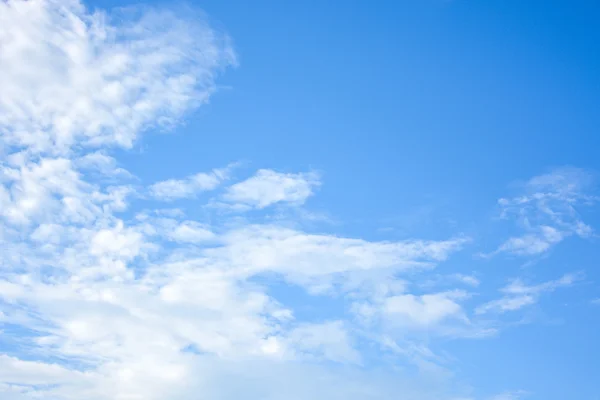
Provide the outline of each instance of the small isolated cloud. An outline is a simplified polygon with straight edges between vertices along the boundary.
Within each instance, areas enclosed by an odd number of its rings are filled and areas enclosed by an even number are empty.
[[[314,189],[320,185],[320,178],[318,174],[314,173],[280,173],[272,170],[262,169],[257,172],[254,176],[242,182],[237,183],[228,188],[223,197],[224,200],[233,205],[240,205],[243,207],[262,209],[274,204],[281,203],[285,203],[291,205],[302,205],[308,198],[314,194]]]
[[[578,273],[567,274],[556,280],[549,281],[541,284],[530,286],[525,285],[520,279],[514,280],[500,291],[505,294],[502,298],[483,304],[476,309],[476,314],[484,314],[492,312],[501,313],[515,311],[538,302],[540,296],[544,293],[552,292],[559,288],[572,286],[573,284],[582,279],[582,275]]]
[[[523,236],[510,238],[499,247],[498,252],[507,252],[519,255],[535,255],[543,253],[549,250],[554,245],[562,241],[566,235],[562,232],[550,226],[542,226],[536,229],[536,233],[528,234]]]
[[[466,297],[466,293],[462,291],[447,292],[417,296],[410,294],[388,297],[383,304],[383,311],[386,316],[408,324],[423,327],[430,327],[441,322],[446,319],[453,318],[464,319],[465,317],[462,307],[457,301]]]
[[[582,221],[576,209],[579,206],[589,205],[598,199],[588,194],[589,189],[593,181],[592,175],[585,170],[565,167],[551,171],[550,173],[532,178],[523,186],[524,194],[511,198],[503,198],[498,201],[503,219],[514,219],[525,233],[508,238],[497,250],[486,256],[492,256],[499,253],[508,253],[523,256],[533,256],[543,254],[568,237],[575,235],[582,237],[589,237],[593,231],[591,227]]]
[[[470,275],[456,274],[452,276],[452,277],[465,284],[474,287],[476,287],[480,285],[480,280],[474,276]]]
[[[520,400],[524,398],[527,394],[527,392],[520,390],[518,391],[514,391],[506,392],[490,397],[489,400]]]
[[[224,180],[228,179],[229,171],[229,167],[222,169],[216,169],[208,173],[200,173],[181,179],[171,179],[155,183],[149,187],[149,192],[152,197],[158,200],[167,201],[171,201],[179,199],[186,199],[193,198],[199,193],[213,190],[219,186]]]

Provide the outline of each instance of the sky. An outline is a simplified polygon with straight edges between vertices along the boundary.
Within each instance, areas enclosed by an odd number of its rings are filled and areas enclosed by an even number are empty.
[[[187,3],[101,0],[7,0],[0,3],[0,399],[180,400],[332,400],[600,400],[600,342],[600,190],[599,184],[600,4],[593,1],[444,0],[344,1],[207,0]]]

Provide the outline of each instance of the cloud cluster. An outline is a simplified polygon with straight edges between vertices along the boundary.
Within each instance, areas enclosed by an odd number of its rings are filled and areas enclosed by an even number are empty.
[[[235,63],[235,56],[225,36],[219,34],[207,25],[163,11],[126,9],[110,14],[87,11],[79,1],[59,0],[10,0],[0,3],[0,43],[2,47],[0,54],[0,126],[5,144],[26,148],[29,152],[63,154],[73,147],[116,146],[131,147],[139,132],[150,127],[167,127],[174,124],[189,109],[206,102],[215,89],[214,77],[222,68]]]
[[[592,175],[584,170],[571,167],[567,167],[554,170],[546,174],[534,177],[524,184],[524,194],[513,198],[502,198],[497,202],[501,208],[501,217],[515,219],[526,233],[519,236],[509,237],[492,255],[499,253],[509,253],[521,256],[533,256],[545,253],[569,236],[589,237],[593,232],[592,228],[583,221],[577,211],[577,207],[595,203],[597,198],[588,194],[593,181]]]
[[[460,234],[440,240],[418,239],[377,241],[302,230],[301,226],[275,222],[268,213],[277,208],[300,209],[322,184],[319,173],[293,173],[262,169],[246,180],[237,181],[231,166],[140,187],[110,153],[114,147],[130,148],[145,129],[174,126],[186,112],[206,102],[216,87],[215,78],[222,69],[236,63],[228,39],[199,18],[146,8],[92,13],[76,0],[9,0],[0,3],[0,266],[0,318],[3,350],[0,356],[0,397],[11,400],[36,398],[108,400],[196,399],[199,392],[207,399],[261,398],[268,399],[397,399],[399,393],[416,400],[451,399],[460,390],[450,383],[439,384],[438,377],[448,375],[439,358],[418,335],[479,336],[487,334],[465,304],[480,279],[457,273],[436,277],[464,288],[441,290],[431,287],[419,292],[410,279],[436,267],[467,246],[470,240]],[[570,234],[590,231],[574,214],[573,203],[585,200],[579,189],[554,176],[532,180],[533,195],[503,202],[507,215],[515,208],[530,210],[554,222],[533,224],[529,213],[523,225],[532,229],[531,238],[511,239],[499,251],[538,253]],[[517,281],[503,290],[508,298],[481,306],[479,313],[510,310],[573,281],[567,278],[531,287]],[[215,205],[258,214],[251,222],[238,217],[216,223],[187,217],[185,210],[165,207],[175,201],[197,207],[200,193],[211,193],[205,209]],[[388,370],[366,369],[362,341],[407,359],[417,370],[415,379],[402,379]],[[303,297],[318,298],[326,316],[311,318],[302,314]],[[277,295],[288,289],[299,293],[296,298]]]
[[[0,391],[2,398],[133,399],[195,398],[197,390],[211,398],[238,398],[240,390],[264,398],[280,398],[289,386],[297,388],[298,398],[359,398],[377,393],[391,398],[398,388],[366,375],[356,376],[364,359],[355,345],[358,327],[342,315],[321,321],[297,317],[294,303],[285,304],[270,292],[273,284],[296,286],[313,295],[373,298],[372,288],[401,272],[431,268],[462,248],[467,241],[460,237],[439,241],[417,240],[378,242],[306,232],[264,220],[249,224],[214,224],[186,218],[185,211],[163,208],[160,202],[196,198],[200,192],[216,192],[213,200],[239,210],[263,210],[278,205],[300,207],[322,182],[316,173],[285,173],[264,169],[245,180],[226,186],[232,166],[140,187],[109,153],[114,146],[130,147],[144,129],[173,126],[183,114],[206,101],[215,88],[214,78],[223,67],[236,63],[226,38],[204,23],[163,11],[131,9],[110,13],[90,12],[80,3],[69,0],[9,1],[0,4],[0,127],[3,161],[0,165],[0,242],[1,246],[0,307],[5,353],[0,356]],[[433,325],[443,317],[434,302],[425,297],[412,302],[426,311],[427,321],[414,315],[410,318]],[[332,383],[344,381],[347,389],[332,393],[309,381],[318,375]],[[411,305],[393,297],[386,300],[392,313],[411,316]],[[141,199],[159,200],[157,209],[140,209],[134,204]],[[271,382],[275,365],[278,379],[289,383],[275,388]],[[222,383],[233,378],[242,382],[237,387]],[[340,367],[320,366],[324,360]],[[408,381],[401,390],[414,390]],[[420,398],[434,398],[421,390]]]

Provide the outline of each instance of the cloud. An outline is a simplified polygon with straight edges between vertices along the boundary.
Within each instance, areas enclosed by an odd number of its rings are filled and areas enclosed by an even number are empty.
[[[114,158],[101,152],[93,152],[85,155],[74,161],[77,167],[83,170],[99,172],[97,178],[111,178],[112,176],[126,178],[134,178],[129,172],[122,168],[118,167],[117,162]]]
[[[468,287],[474,288],[479,286],[481,282],[476,276],[458,273],[452,273],[454,274],[442,275],[433,275],[425,279],[418,282],[419,287],[425,290],[429,290],[436,287],[445,287],[449,286],[451,287],[456,286],[457,283],[464,285]]]
[[[221,234],[222,246],[204,250],[205,255],[228,267],[231,271],[246,277],[265,273],[278,274],[290,283],[302,286],[311,291],[339,291],[346,292],[356,288],[357,280],[363,282],[374,277],[387,277],[395,272],[426,269],[444,260],[467,244],[469,239],[461,237],[440,241],[410,240],[391,242],[373,242],[352,238],[346,238],[323,234],[311,234],[278,225],[247,225]]]
[[[428,327],[441,322],[445,319],[450,318],[465,318],[461,306],[455,301],[466,296],[465,292],[450,292],[448,293],[440,293],[417,296],[409,294],[405,295],[394,296],[387,298],[384,304],[384,312],[388,317],[401,319],[418,326]]]
[[[455,274],[453,277],[467,285],[474,287],[476,287],[480,285],[480,280],[474,276],[470,275],[459,274]]]
[[[302,206],[321,184],[318,173],[282,173],[264,169],[248,179],[225,188],[214,197],[234,208],[264,210],[251,220],[211,214],[202,219],[156,202],[143,211],[133,199],[149,197],[163,201],[195,198],[200,192],[215,190],[229,177],[227,168],[155,183],[145,188],[113,156],[114,147],[130,148],[146,129],[172,127],[188,112],[207,101],[216,89],[215,79],[222,69],[236,63],[228,38],[189,10],[188,15],[146,8],[91,12],[75,0],[0,1],[0,265],[0,318],[3,346],[0,355],[0,397],[10,399],[50,398],[54,399],[129,400],[196,399],[199,392],[209,399],[261,398],[266,399],[398,399],[398,393],[415,400],[456,399],[462,391],[451,382],[438,382],[437,355],[426,346],[438,333],[477,331],[462,303],[471,295],[463,289],[412,293],[411,283],[465,247],[470,240],[459,233],[443,239],[373,240],[330,232],[306,231],[299,222],[269,218],[269,205]],[[408,355],[418,371],[405,377],[393,366],[367,368],[371,344],[379,346],[384,335],[397,353]],[[506,292],[509,296],[534,296],[568,284],[564,282],[531,287],[513,284]],[[452,274],[451,284],[477,286],[477,278]],[[317,301],[320,316],[306,315],[305,305]],[[413,331],[432,333],[423,341]]]
[[[169,234],[169,236],[172,240],[180,242],[197,243],[206,241],[214,238],[215,234],[202,225],[196,222],[192,221],[188,221],[180,224],[176,227]]]
[[[314,194],[314,189],[320,185],[320,179],[318,174],[314,173],[281,173],[270,170],[262,169],[257,172],[254,176],[242,182],[237,183],[229,187],[223,198],[227,202],[252,208],[262,209],[271,205],[279,203],[286,203],[292,205],[302,205],[308,198]]]
[[[535,234],[528,234],[523,236],[510,238],[497,250],[500,252],[508,252],[519,255],[534,255],[543,253],[549,250],[554,245],[562,241],[566,235],[562,232],[550,226],[540,226]]]
[[[288,380],[302,393],[318,393],[308,383],[317,373],[334,383],[347,376],[336,368],[322,369],[320,362],[348,365],[360,364],[362,358],[350,322],[338,318],[319,322],[295,318],[294,305],[282,305],[263,282],[277,283],[280,279],[303,288],[309,295],[317,288],[329,287],[327,296],[371,296],[369,288],[392,274],[434,267],[468,243],[461,237],[441,241],[411,240],[375,242],[326,234],[313,234],[271,223],[210,225],[187,219],[182,211],[162,210],[135,213],[132,219],[119,218],[117,211],[131,206],[126,196],[86,172],[90,165],[63,158],[45,157],[4,166],[2,188],[8,195],[6,212],[1,219],[3,253],[0,292],[3,324],[19,327],[19,334],[5,334],[3,338],[28,344],[4,369],[15,370],[14,363],[38,370],[44,386],[25,375],[6,375],[5,384],[20,384],[19,396],[104,399],[123,398],[161,399],[178,392],[178,398],[192,398],[194,391],[213,392],[218,398],[228,398],[230,386],[215,386],[211,383],[228,376],[242,380],[237,390],[281,395],[283,388],[257,387],[250,383],[256,370],[279,371],[281,380]],[[357,377],[354,390],[381,392],[381,396],[392,396],[393,391],[372,378]],[[94,168],[95,173],[112,175],[113,168]],[[296,368],[306,375],[292,376],[282,373]],[[198,382],[196,376],[211,376],[211,381]],[[422,399],[438,397],[421,394]],[[21,332],[33,332],[24,338]]]
[[[91,13],[77,0],[11,0],[0,3],[0,88],[0,128],[5,144],[22,147],[33,153],[65,154],[74,146],[112,146],[131,147],[138,134],[149,127],[174,125],[186,111],[206,102],[215,90],[214,78],[221,69],[235,63],[235,56],[226,38],[195,18],[186,19],[167,11],[125,9],[108,14],[100,11]]]
[[[35,390],[45,395],[66,398],[85,396],[98,399],[134,396],[159,399],[174,391],[188,390],[180,398],[188,398],[194,387],[224,393],[207,382],[203,387],[193,379],[207,360],[213,360],[213,365],[242,364],[251,371],[262,363],[289,362],[296,365],[324,360],[345,364],[357,364],[361,358],[344,323],[337,321],[317,323],[295,319],[293,311],[283,306],[260,285],[249,279],[267,273],[275,273],[287,277],[304,276],[309,283],[320,282],[323,277],[368,268],[412,268],[411,258],[441,259],[447,256],[452,247],[440,252],[435,243],[424,246],[388,244],[392,248],[358,240],[312,236],[275,227],[253,227],[252,232],[264,241],[279,235],[273,242],[265,242],[261,248],[255,249],[255,236],[239,230],[215,236],[218,246],[198,250],[183,248],[171,249],[155,239],[162,232],[170,236],[182,226],[195,231],[198,226],[185,221],[175,225],[151,221],[152,231],[146,229],[147,220],[142,217],[140,225],[118,223],[100,229],[64,227],[70,234],[60,233],[60,245],[50,248],[26,247],[31,264],[14,264],[15,273],[3,275],[0,296],[8,303],[3,304],[4,321],[37,331],[30,343],[38,354],[49,354],[69,362],[62,368],[73,373],[72,387],[55,378],[51,383],[59,386]],[[50,280],[33,272],[41,265],[54,269]],[[436,302],[423,301],[430,319],[436,319]],[[324,267],[334,260],[329,270],[304,269],[313,262]],[[281,255],[267,254],[257,259],[261,251],[268,248],[279,249]],[[228,373],[233,377],[247,374],[234,369],[212,379],[220,379]],[[36,235],[39,241],[52,234],[48,232]],[[85,365],[86,375],[76,367],[78,363]],[[26,255],[18,249],[12,249],[22,257]],[[193,348],[194,352],[183,352],[184,348]],[[327,380],[336,378],[328,371]],[[181,239],[196,236],[185,233]],[[307,245],[299,248],[295,245],[303,242]],[[274,363],[270,368],[282,370]],[[26,268],[25,275],[16,271]],[[28,312],[22,315],[23,306]]]
[[[351,337],[342,321],[331,321],[321,324],[304,324],[299,326],[289,333],[287,340],[290,345],[302,354],[316,355],[332,361],[356,364],[360,362],[361,357],[358,351],[354,348]]]
[[[208,173],[199,173],[190,176],[184,179],[171,179],[155,183],[149,187],[149,194],[156,199],[164,201],[170,201],[178,199],[193,198],[199,193],[213,190],[219,186],[222,182],[228,178],[230,167],[222,169],[216,169]]]
[[[132,220],[123,220],[110,211],[113,201],[102,184],[86,182],[87,176],[72,163],[61,161],[42,174],[47,201],[29,219],[30,225],[17,224],[8,216],[3,219],[3,265],[10,266],[3,271],[0,287],[3,323],[36,333],[25,340],[32,352],[27,354],[50,371],[59,370],[68,378],[52,375],[43,389],[23,377],[10,380],[27,388],[25,395],[54,397],[60,399],[84,397],[94,399],[131,398],[160,399],[180,392],[179,398],[190,398],[195,390],[211,391],[222,399],[229,395],[226,389],[194,379],[201,373],[217,381],[227,376],[250,379],[257,368],[282,371],[299,368],[306,376],[279,376],[302,388],[318,370],[327,379],[338,381],[345,373],[310,366],[323,360],[340,364],[358,364],[361,360],[352,329],[339,319],[317,322],[295,318],[294,311],[271,296],[261,277],[274,277],[304,288],[309,293],[316,287],[330,286],[329,294],[370,296],[370,282],[376,282],[391,273],[434,267],[467,244],[464,238],[437,241],[409,240],[398,242],[378,242],[320,234],[311,234],[273,224],[211,226],[186,218],[181,212],[138,213]],[[76,218],[61,208],[66,198],[77,199],[87,214],[86,218]],[[355,390],[383,391],[382,397],[393,393],[368,380],[356,385]],[[428,315],[435,320],[435,303],[421,299]],[[52,364],[39,355],[48,355],[61,361],[60,365]],[[239,390],[254,390],[249,383],[241,383]],[[23,185],[22,173],[13,177],[17,185]],[[211,368],[225,368],[218,376]],[[186,245],[172,247],[172,241]],[[301,393],[313,393],[305,387]]]
[[[524,398],[527,394],[527,392],[521,390],[519,391],[505,392],[491,397],[489,400],[519,400]]]
[[[74,372],[55,364],[50,364],[32,361],[24,361],[17,358],[11,357],[4,355],[0,355],[0,380],[6,382],[18,382],[29,385],[37,385],[54,384],[59,382],[66,383],[70,380],[80,378],[82,374]]]
[[[523,185],[524,194],[511,198],[503,198],[498,201],[503,219],[515,219],[526,233],[522,235],[511,237],[501,244],[497,250],[486,256],[490,256],[500,253],[509,253],[521,256],[533,256],[543,254],[568,237],[575,235],[582,237],[589,237],[594,230],[581,220],[576,208],[596,202],[597,198],[588,194],[593,181],[592,175],[585,170],[567,167],[554,170],[547,174],[534,177]]]
[[[483,304],[476,309],[476,314],[484,314],[492,312],[499,313],[503,313],[518,310],[527,306],[537,303],[541,294],[545,293],[552,292],[559,288],[571,286],[583,277],[580,273],[565,274],[562,278],[531,286],[526,285],[519,279],[514,280],[500,291],[505,294],[502,298]]]

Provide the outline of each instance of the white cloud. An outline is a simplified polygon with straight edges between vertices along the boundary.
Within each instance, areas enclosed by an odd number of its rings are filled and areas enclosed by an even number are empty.
[[[128,171],[117,166],[116,159],[101,152],[95,152],[87,154],[76,160],[74,162],[77,167],[83,170],[97,171],[99,173],[99,177],[105,177],[118,176],[127,178],[128,177],[134,178]]]
[[[143,238],[141,234],[133,229],[129,228],[124,228],[123,224],[120,220],[114,228],[108,228],[100,229],[92,235],[90,242],[89,254],[100,257],[106,257],[112,260],[117,259],[123,259],[127,262],[140,254],[143,243]]]
[[[463,292],[451,292],[445,293],[427,294],[419,296],[409,294],[389,297],[385,300],[383,312],[390,317],[399,319],[418,326],[427,327],[437,324],[448,318],[465,318],[462,308],[456,301],[456,299],[464,298],[466,294]]]
[[[198,193],[213,190],[219,186],[222,182],[228,178],[229,171],[230,167],[220,169],[216,169],[208,173],[199,173],[188,177],[184,179],[171,179],[155,183],[149,189],[150,195],[157,199],[165,201],[170,201],[178,199],[191,198],[195,197]]]
[[[554,245],[562,241],[566,235],[562,232],[550,226],[542,226],[537,229],[535,234],[528,234],[523,236],[510,238],[497,250],[500,252],[508,252],[519,255],[534,255],[543,253],[549,250]]]
[[[196,222],[192,221],[188,221],[180,224],[171,232],[170,231],[169,236],[172,240],[180,242],[197,243],[203,242],[214,238],[215,234],[202,225]]]
[[[527,392],[521,390],[519,391],[505,392],[491,397],[489,400],[519,400],[524,398],[527,393]]]
[[[396,291],[381,291],[373,294],[365,300],[357,300],[351,305],[351,310],[362,327],[370,332],[381,332],[388,340],[397,339],[406,340],[411,338],[418,341],[425,331],[429,337],[479,338],[486,337],[496,334],[496,330],[476,320],[471,319],[462,303],[471,298],[471,293],[463,290],[453,290],[420,294],[409,293],[407,287]],[[420,368],[431,370],[442,368],[437,361],[424,359],[420,356],[415,358],[414,354],[403,349],[400,353],[411,357]],[[393,350],[398,354],[398,349]],[[415,346],[414,342],[409,346]]]
[[[470,275],[457,274],[453,276],[453,277],[467,285],[474,287],[476,287],[480,285],[480,280],[474,276]]]
[[[303,324],[291,331],[286,339],[294,349],[302,354],[306,353],[327,359],[333,361],[345,363],[359,363],[361,357],[357,350],[354,349],[350,335],[344,325],[342,321],[333,321],[320,324]]]
[[[4,355],[0,355],[0,381],[5,382],[18,382],[25,385],[49,385],[63,383],[67,383],[71,380],[76,379],[81,379],[83,374],[69,370],[56,364],[52,364],[32,361],[24,361],[17,358],[11,357]]]
[[[271,399],[396,399],[399,392],[414,400],[457,398],[455,387],[429,385],[429,375],[419,375],[423,385],[384,371],[368,371],[359,367],[364,358],[357,341],[369,341],[384,334],[393,339],[426,327],[432,334],[448,323],[470,325],[460,301],[469,295],[462,291],[407,294],[407,280],[442,263],[469,242],[460,235],[443,240],[377,241],[312,232],[268,219],[196,220],[180,209],[136,210],[130,199],[149,195],[161,201],[195,197],[200,192],[216,189],[228,176],[228,168],[155,183],[140,193],[129,183],[133,177],[110,155],[113,146],[130,147],[146,128],[173,126],[185,112],[207,101],[215,89],[215,77],[221,69],[236,62],[226,37],[208,26],[203,19],[148,9],[129,9],[109,14],[89,11],[77,0],[11,0],[0,3],[0,213],[0,322],[15,329],[3,332],[3,342],[17,344],[0,354],[0,397],[10,399],[52,398],[59,400],[130,400],[195,399],[200,392],[208,399],[260,398]],[[221,199],[234,207],[264,209],[274,204],[300,205],[313,195],[321,180],[315,173],[281,173],[261,169],[253,177],[228,187]],[[288,285],[314,300],[318,294],[324,317],[317,321],[302,315],[302,299],[291,299],[277,292],[278,285]],[[372,336],[364,333],[366,326],[348,317],[346,310],[353,306],[386,322],[372,326]],[[416,343],[407,354],[421,354],[421,366],[436,364],[423,343]],[[456,275],[451,279],[476,287],[476,278]],[[524,290],[528,294],[552,290],[548,287]],[[388,322],[396,324],[397,330],[385,330]]]
[[[7,144],[26,147],[30,152],[66,153],[73,145],[84,146],[114,145],[130,147],[140,131],[151,126],[168,126],[174,124],[185,111],[205,102],[215,89],[214,78],[221,68],[235,63],[235,56],[224,37],[194,18],[187,21],[168,12],[125,10],[111,14],[87,11],[80,2],[72,0],[9,0],[0,4],[0,121],[0,129]]]
[[[594,230],[582,221],[576,209],[577,207],[595,202],[596,198],[587,194],[588,189],[592,181],[592,176],[584,170],[573,168],[562,168],[554,170],[547,174],[532,178],[523,186],[524,194],[513,198],[502,198],[498,202],[501,208],[501,216],[506,219],[515,218],[526,233],[509,238],[494,252],[487,255],[489,256],[504,252],[524,256],[531,256],[543,254],[568,237],[575,235],[582,237],[589,237]]]
[[[525,294],[516,296],[504,297],[498,300],[492,301],[481,306],[476,309],[476,314],[484,314],[493,311],[503,313],[505,312],[518,310],[526,306],[531,305],[536,303],[538,299],[532,295]]]
[[[270,170],[263,169],[258,171],[256,175],[242,182],[237,183],[228,188],[224,196],[224,200],[228,202],[245,206],[261,209],[277,203],[286,203],[294,205],[301,205],[314,193],[314,189],[320,185],[320,179],[318,174],[314,173],[280,173]]]
[[[449,286],[454,287],[458,283],[470,287],[474,288],[479,286],[481,282],[476,276],[458,273],[452,273],[454,274],[442,275],[433,275],[425,279],[418,282],[419,287],[425,290],[430,290],[437,287],[447,287]]]
[[[226,246],[204,250],[205,254],[245,276],[268,272],[280,274],[290,282],[308,287],[330,285],[335,280],[351,278],[367,271],[381,270],[394,271],[403,271],[428,267],[446,259],[452,253],[459,250],[469,241],[465,238],[458,238],[441,241],[410,240],[395,242],[371,242],[359,239],[337,237],[332,235],[307,234],[303,232],[275,225],[250,225],[224,233],[221,239]]]
[[[547,292],[551,292],[559,288],[572,286],[576,282],[582,278],[581,274],[567,274],[558,279],[532,286],[525,285],[521,280],[517,279],[512,282],[501,290],[505,294],[502,298],[483,304],[476,309],[476,314],[483,314],[491,312],[502,313],[519,310],[524,307],[537,303],[541,294]]]
[[[363,271],[411,269],[443,260],[463,245],[464,239],[445,242],[412,241],[375,243],[362,240],[310,234],[271,225],[233,228],[228,231],[210,236],[198,222],[145,218],[127,223],[111,215],[105,216],[99,206],[92,221],[82,226],[59,223],[39,225],[32,233],[32,239],[52,246],[25,245],[19,248],[11,247],[11,254],[1,254],[6,261],[13,253],[20,261],[14,265],[16,273],[2,275],[0,295],[6,302],[2,308],[4,321],[37,331],[39,336],[30,343],[38,354],[48,354],[73,363],[84,364],[89,373],[67,365],[59,367],[72,374],[67,385],[55,378],[53,387],[35,390],[36,394],[64,398],[84,397],[94,399],[130,398],[160,399],[179,390],[182,398],[189,398],[197,372],[209,358],[216,364],[227,362],[245,363],[251,370],[257,367],[250,360],[271,360],[300,366],[306,361],[328,360],[339,363],[358,363],[361,357],[353,345],[352,334],[340,321],[326,321],[321,324],[294,320],[293,313],[268,295],[265,288],[252,282],[253,277],[273,273],[308,286],[332,281],[332,277]],[[197,242],[209,237],[219,245],[195,250],[184,248],[172,249],[158,239],[163,236],[180,241]],[[53,268],[51,280],[34,272],[42,265]],[[204,355],[181,351],[189,346]],[[429,316],[436,312],[426,301]],[[222,392],[206,383],[202,388]],[[246,373],[228,371],[234,377]],[[19,235],[12,239],[19,244]]]

